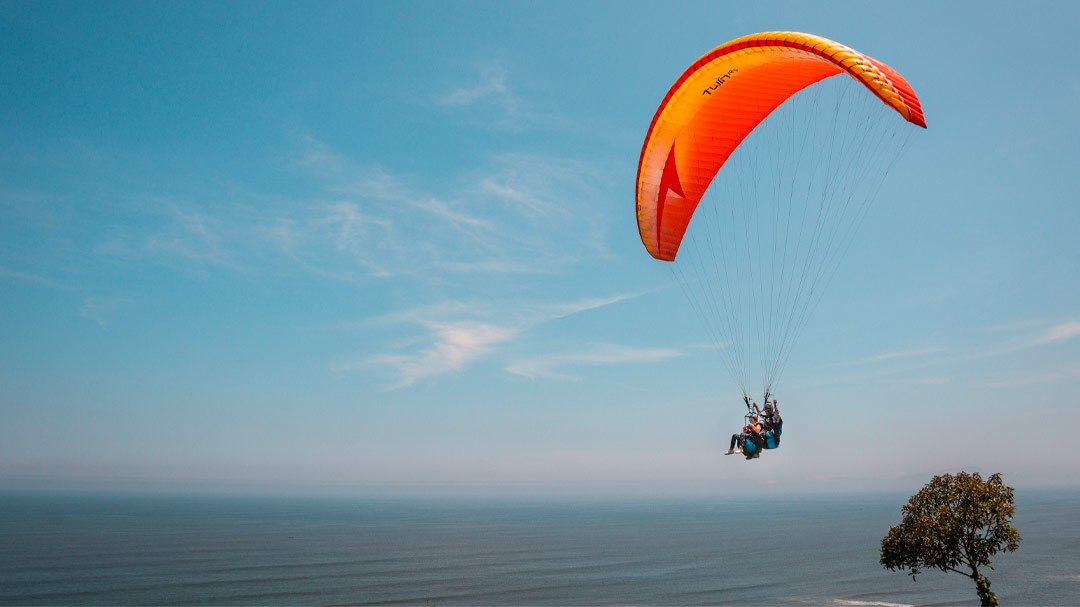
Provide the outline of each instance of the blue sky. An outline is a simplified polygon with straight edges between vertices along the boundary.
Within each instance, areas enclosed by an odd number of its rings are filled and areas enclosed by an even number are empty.
[[[1080,76],[1070,38],[1080,13],[1075,4],[801,3],[528,3],[3,3],[0,18],[0,479],[4,485],[69,482],[92,486],[271,486],[370,491],[537,491],[724,492],[739,487],[820,491],[920,487],[932,474],[960,469],[1003,472],[1013,485],[1076,484],[1080,450],[1071,439],[1080,424],[1080,249],[1077,244]],[[778,388],[787,422],[783,448],[751,463],[718,455],[741,420],[739,394],[715,353],[700,347],[699,328],[669,270],[648,256],[638,238],[633,209],[635,169],[648,122],[671,82],[697,57],[731,38],[774,29],[825,35],[886,62],[906,76],[921,98],[930,128],[914,134],[798,344]]]

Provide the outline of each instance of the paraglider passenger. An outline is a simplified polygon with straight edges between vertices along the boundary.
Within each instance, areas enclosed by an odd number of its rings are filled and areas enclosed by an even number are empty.
[[[763,427],[759,420],[757,415],[753,415],[748,425],[744,429],[744,438],[742,446],[742,452],[746,459],[750,459],[760,457],[760,453],[764,446],[764,442]]]
[[[752,415],[748,424],[743,426],[741,433],[732,435],[728,451],[723,454],[730,455],[734,453],[745,453],[748,460],[757,454],[762,443],[762,434],[763,426],[759,423],[756,415]]]

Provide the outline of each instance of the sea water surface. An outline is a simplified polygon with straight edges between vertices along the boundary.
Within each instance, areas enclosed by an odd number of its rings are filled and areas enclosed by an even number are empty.
[[[553,605],[844,605],[849,606],[978,605],[972,581],[958,575],[928,570],[913,583],[906,574],[884,570],[878,563],[878,547],[890,524],[898,524],[906,494],[705,498],[477,498],[268,497],[14,493],[0,493],[0,605]],[[1018,490],[1015,525],[1023,538],[1018,552],[997,555],[989,576],[1002,605],[1080,605],[1080,492],[1073,490]]]

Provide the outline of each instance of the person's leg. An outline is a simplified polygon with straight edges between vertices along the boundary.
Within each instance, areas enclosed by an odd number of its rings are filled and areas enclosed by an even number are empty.
[[[739,447],[739,453],[742,449],[742,440],[740,434],[733,434],[730,442],[729,449],[723,454],[730,455],[737,452],[735,450],[737,444]]]

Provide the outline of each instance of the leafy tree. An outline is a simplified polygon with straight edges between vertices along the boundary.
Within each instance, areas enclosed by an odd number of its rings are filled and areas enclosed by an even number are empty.
[[[1012,552],[1019,547],[1020,536],[1010,523],[1015,509],[1013,488],[1003,485],[1000,473],[995,473],[984,481],[978,473],[959,472],[955,475],[936,476],[903,506],[903,518],[900,525],[891,527],[881,544],[880,563],[889,570],[906,570],[913,580],[923,569],[936,568],[942,571],[958,573],[974,580],[982,606],[998,606],[997,598],[990,590],[990,581],[980,573],[980,567],[992,569],[990,557],[1001,551]]]

